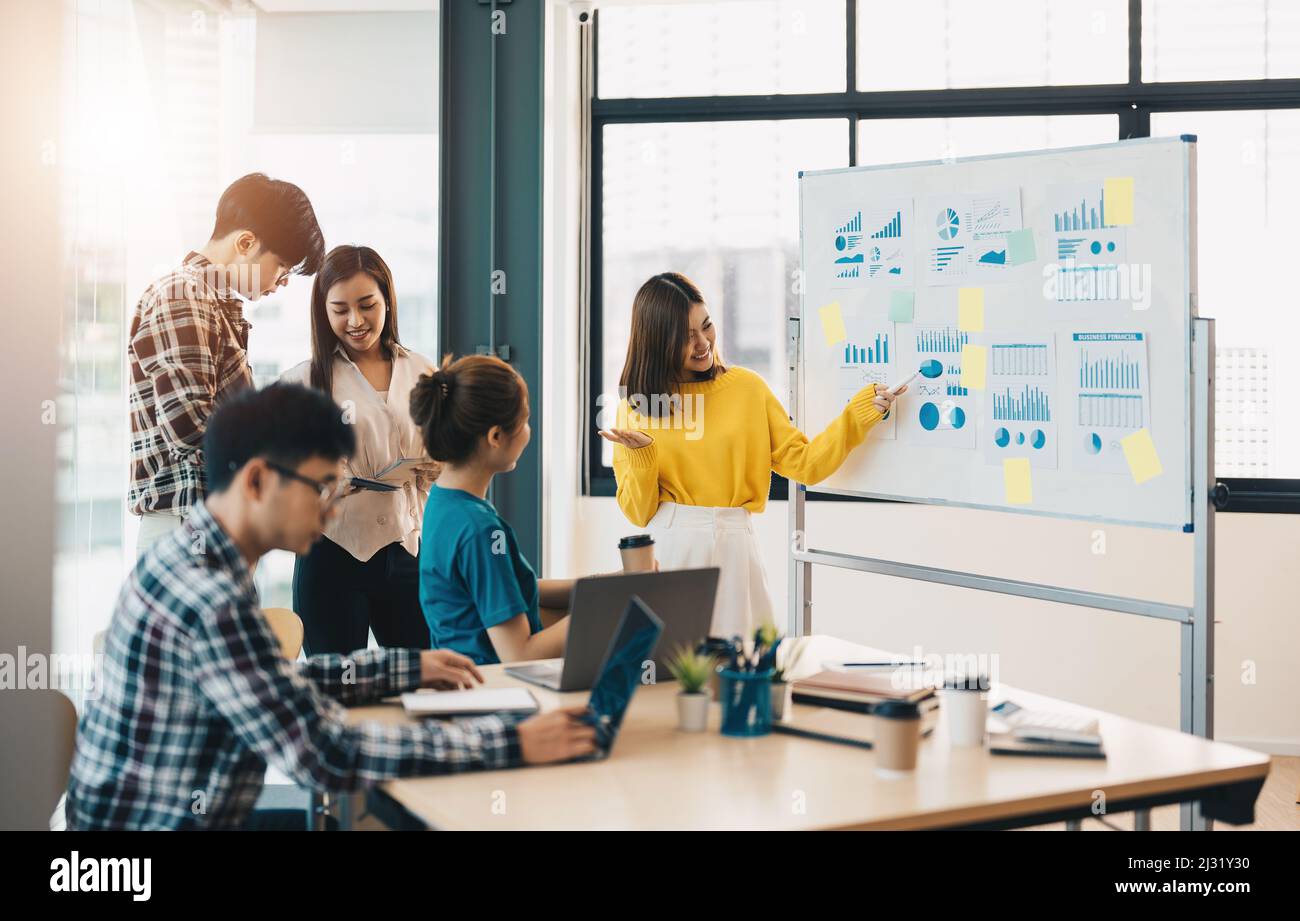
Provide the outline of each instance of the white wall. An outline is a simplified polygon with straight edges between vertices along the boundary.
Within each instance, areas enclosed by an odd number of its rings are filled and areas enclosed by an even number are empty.
[[[20,333],[4,336],[0,347],[0,427],[5,436],[0,454],[0,481],[7,484],[0,555],[0,580],[5,596],[0,621],[0,654],[8,657],[14,672],[27,672],[28,662],[20,653],[48,660],[52,639],[52,579],[55,537],[56,424],[49,414],[58,397],[59,323],[65,309],[59,225],[61,133],[62,4],[6,5],[5,29],[0,30],[0,58],[6,85],[23,89],[9,94],[5,131],[0,139],[0,159],[7,199],[0,220],[0,249],[7,302]],[[0,690],[0,829],[44,829],[67,775],[60,776],[60,752],[67,740],[58,738],[51,720],[52,695],[8,685]]]

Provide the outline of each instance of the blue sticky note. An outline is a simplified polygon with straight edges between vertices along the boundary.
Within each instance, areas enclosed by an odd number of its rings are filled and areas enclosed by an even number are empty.
[[[889,320],[895,322],[912,322],[914,315],[914,292],[910,290],[893,290],[891,294],[889,312]]]
[[[1007,253],[1006,260],[1008,265],[1019,265],[1036,260],[1036,248],[1032,229],[1027,228],[1011,232],[1007,237]]]

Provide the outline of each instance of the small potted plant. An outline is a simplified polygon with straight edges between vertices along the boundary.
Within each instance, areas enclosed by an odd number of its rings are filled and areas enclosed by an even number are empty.
[[[792,691],[791,677],[794,673],[799,659],[807,645],[808,637],[800,637],[778,642],[771,688],[771,697],[772,715],[774,720],[783,720],[791,705]]]
[[[678,728],[687,732],[703,732],[707,727],[710,698],[707,686],[714,673],[716,661],[713,656],[698,652],[686,645],[678,649],[668,663],[669,672],[678,681],[680,688],[677,698]]]

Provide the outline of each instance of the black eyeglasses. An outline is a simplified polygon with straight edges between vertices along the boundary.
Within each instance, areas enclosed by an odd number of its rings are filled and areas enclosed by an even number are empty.
[[[320,500],[323,506],[329,506],[341,496],[346,487],[346,480],[340,479],[324,482],[307,477],[291,469],[268,460],[267,466],[282,476],[309,486],[318,492]]]

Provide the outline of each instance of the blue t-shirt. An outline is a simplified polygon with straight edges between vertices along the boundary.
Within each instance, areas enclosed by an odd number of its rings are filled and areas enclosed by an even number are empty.
[[[514,531],[489,502],[462,490],[443,488],[434,483],[425,506],[419,559],[420,601],[430,631],[433,648],[449,648],[471,658],[478,664],[492,664],[500,662],[486,630],[525,612],[532,634],[540,631],[538,580],[534,570],[521,554]]]

